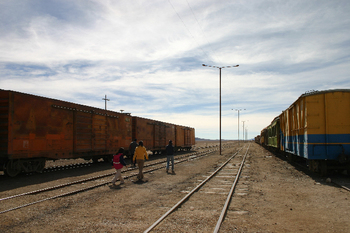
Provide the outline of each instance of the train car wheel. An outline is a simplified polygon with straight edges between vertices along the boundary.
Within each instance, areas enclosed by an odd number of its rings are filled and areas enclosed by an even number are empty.
[[[36,167],[36,172],[41,173],[45,167],[46,161],[45,159],[38,161],[38,165]]]
[[[104,162],[110,163],[113,162],[113,155],[109,155],[111,156],[106,156],[103,158]]]
[[[326,176],[328,172],[328,168],[327,163],[326,161],[320,161],[319,166],[319,172],[322,176]]]
[[[9,161],[8,161],[6,165],[6,169],[5,171],[6,175],[11,176],[9,177],[14,177],[18,175],[21,171],[19,161],[15,161],[11,160]]]
[[[318,161],[314,160],[308,160],[309,170],[313,172],[318,172],[319,166],[319,165]]]
[[[309,169],[310,171],[318,173],[322,175],[323,176],[327,175],[328,170],[326,161],[312,160],[307,161],[309,162]]]

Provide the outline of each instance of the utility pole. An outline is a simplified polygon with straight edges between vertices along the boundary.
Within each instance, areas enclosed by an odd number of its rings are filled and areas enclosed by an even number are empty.
[[[110,99],[107,99],[107,95],[104,96],[106,97],[101,100],[105,100],[105,110],[107,110],[107,101],[110,101]]]
[[[241,121],[243,122],[243,131],[242,129],[243,133],[243,143],[245,140],[245,129],[244,125],[245,121]]]
[[[238,111],[238,144],[240,144],[239,135],[239,115],[240,111],[245,110],[247,109],[236,109],[234,110]],[[231,110],[233,110],[232,108]]]

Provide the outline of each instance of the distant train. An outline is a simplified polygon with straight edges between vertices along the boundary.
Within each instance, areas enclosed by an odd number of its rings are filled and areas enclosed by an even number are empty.
[[[350,89],[339,89],[335,90],[316,91],[302,95],[287,109],[278,116],[272,120],[271,124],[262,130],[260,134],[254,140],[264,146],[280,151],[285,152],[288,158],[292,160],[299,159],[306,160],[310,170],[323,174],[330,170],[350,170]]]
[[[127,113],[121,113],[38,96],[12,91],[0,89],[0,169],[10,176],[15,176],[22,172],[43,171],[46,160],[69,159],[81,158],[96,161],[101,158],[110,162],[114,153],[121,147],[126,148],[126,154],[132,139],[142,140],[146,148],[155,154],[164,151],[168,141],[172,139],[175,150],[190,150],[195,143],[195,132],[194,128],[133,116]]]

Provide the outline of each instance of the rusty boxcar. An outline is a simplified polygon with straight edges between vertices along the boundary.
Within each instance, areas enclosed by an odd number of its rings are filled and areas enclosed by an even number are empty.
[[[193,144],[194,145],[195,143],[195,130],[194,128],[177,125],[176,126],[176,134],[175,149],[176,151],[181,150],[190,150]]]
[[[154,154],[161,153],[159,152],[164,151],[168,141],[175,139],[175,126],[172,124],[159,121],[140,117],[134,116],[132,118],[132,125],[133,129],[132,133],[132,137],[138,140],[143,140],[144,146]]]
[[[187,127],[159,121],[133,116],[133,137],[144,142],[145,147],[149,150],[154,154],[159,154],[165,151],[167,143],[172,139],[175,151],[184,150],[190,150],[195,143],[195,132],[194,128]]]
[[[70,158],[80,158],[96,160],[100,158],[107,160],[111,159],[113,153],[121,147],[127,148],[131,140],[132,132],[132,117],[128,114],[124,114],[72,103],[38,96],[0,89],[0,170],[4,170],[9,176],[15,176],[22,171],[28,172],[35,171],[40,171],[44,168],[46,159],[52,160]]]

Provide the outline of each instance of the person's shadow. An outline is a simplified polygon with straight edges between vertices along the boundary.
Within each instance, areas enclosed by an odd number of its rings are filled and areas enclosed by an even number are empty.
[[[116,185],[109,185],[109,188],[112,189],[121,189],[122,188],[120,184]]]
[[[149,181],[147,180],[134,180],[136,181],[131,181],[135,184],[140,184],[138,185],[143,184]]]

